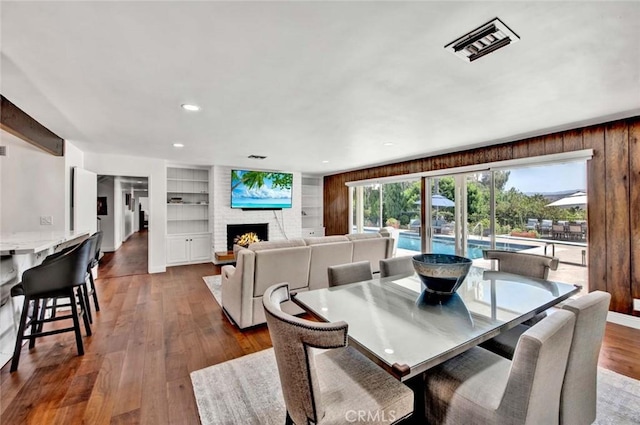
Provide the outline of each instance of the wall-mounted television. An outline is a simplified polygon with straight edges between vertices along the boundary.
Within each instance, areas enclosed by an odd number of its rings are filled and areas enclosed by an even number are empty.
[[[231,208],[252,209],[280,209],[292,207],[292,196],[293,174],[289,173],[265,171],[241,170],[232,170],[231,175]]]

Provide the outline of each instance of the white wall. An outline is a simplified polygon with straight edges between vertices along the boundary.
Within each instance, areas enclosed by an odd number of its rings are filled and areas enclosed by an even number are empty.
[[[149,231],[148,236],[149,258],[148,265],[150,273],[164,272],[166,269],[165,260],[166,210],[166,162],[160,159],[107,154],[101,154],[85,152],[84,168],[102,175],[148,177],[149,186]],[[115,196],[116,200],[121,198]]]
[[[249,211],[244,211],[240,209],[231,209],[230,204],[231,167],[214,166],[211,173],[210,186],[210,223],[214,223],[210,227],[213,232],[213,251],[227,251],[226,240],[226,228],[227,224],[269,223],[269,240],[276,240],[297,238],[301,237],[301,173],[293,172],[293,193],[292,208],[274,211],[265,210]],[[284,235],[278,224],[274,212],[284,229]]]
[[[103,233],[102,245],[101,248],[103,252],[111,252],[115,251],[115,233],[114,220],[115,214],[114,187],[114,178],[110,176],[105,178],[99,179],[98,186],[98,196],[107,197],[107,215],[101,216],[100,226]]]
[[[134,222],[134,215],[130,208],[130,205],[127,205],[125,198],[127,194],[133,199],[133,190],[122,190],[122,217],[123,221],[122,234],[122,242],[125,242],[134,232],[133,226]]]
[[[7,233],[25,231],[64,231],[68,227],[69,217],[66,207],[70,185],[65,186],[65,158],[51,155],[0,129],[1,144],[7,146],[7,156],[0,156],[0,205],[0,232]],[[40,216],[51,216],[53,220],[53,225],[40,225]]]

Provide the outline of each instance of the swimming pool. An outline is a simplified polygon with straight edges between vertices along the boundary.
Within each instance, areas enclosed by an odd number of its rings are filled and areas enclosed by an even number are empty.
[[[409,232],[403,232],[399,234],[398,247],[403,249],[421,252],[421,244],[420,237],[417,233]],[[432,253],[455,254],[455,246],[452,238],[441,237],[435,236],[432,240],[433,247]],[[490,247],[490,240],[468,240],[467,257],[473,259],[482,258],[482,251]],[[512,243],[496,242],[496,249],[511,251],[518,251],[526,249],[535,248],[535,246],[529,245]]]

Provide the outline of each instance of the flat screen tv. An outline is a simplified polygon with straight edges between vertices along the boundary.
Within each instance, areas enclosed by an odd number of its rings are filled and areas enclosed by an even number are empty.
[[[231,208],[252,209],[280,209],[292,207],[292,193],[293,173],[288,173],[264,171],[240,170],[232,170],[231,179]]]

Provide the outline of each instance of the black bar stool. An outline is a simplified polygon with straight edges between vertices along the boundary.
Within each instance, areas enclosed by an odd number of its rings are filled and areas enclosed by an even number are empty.
[[[86,284],[86,277],[87,265],[92,254],[92,242],[88,238],[83,243],[40,265],[23,272],[22,281],[11,289],[11,296],[24,295],[24,301],[10,372],[17,371],[23,340],[29,340],[29,349],[35,347],[35,338],[71,331],[75,332],[78,355],[83,355],[84,351],[78,315],[82,315],[87,335],[91,336],[91,331],[85,305],[86,296],[83,292],[83,288]],[[46,318],[40,312],[40,303],[44,302],[43,310],[48,299],[66,298],[70,299],[71,314]],[[66,319],[73,319],[73,327],[47,331],[43,331],[43,323]],[[29,335],[24,334],[30,326],[31,330]],[[81,304],[79,312],[77,303]]]

